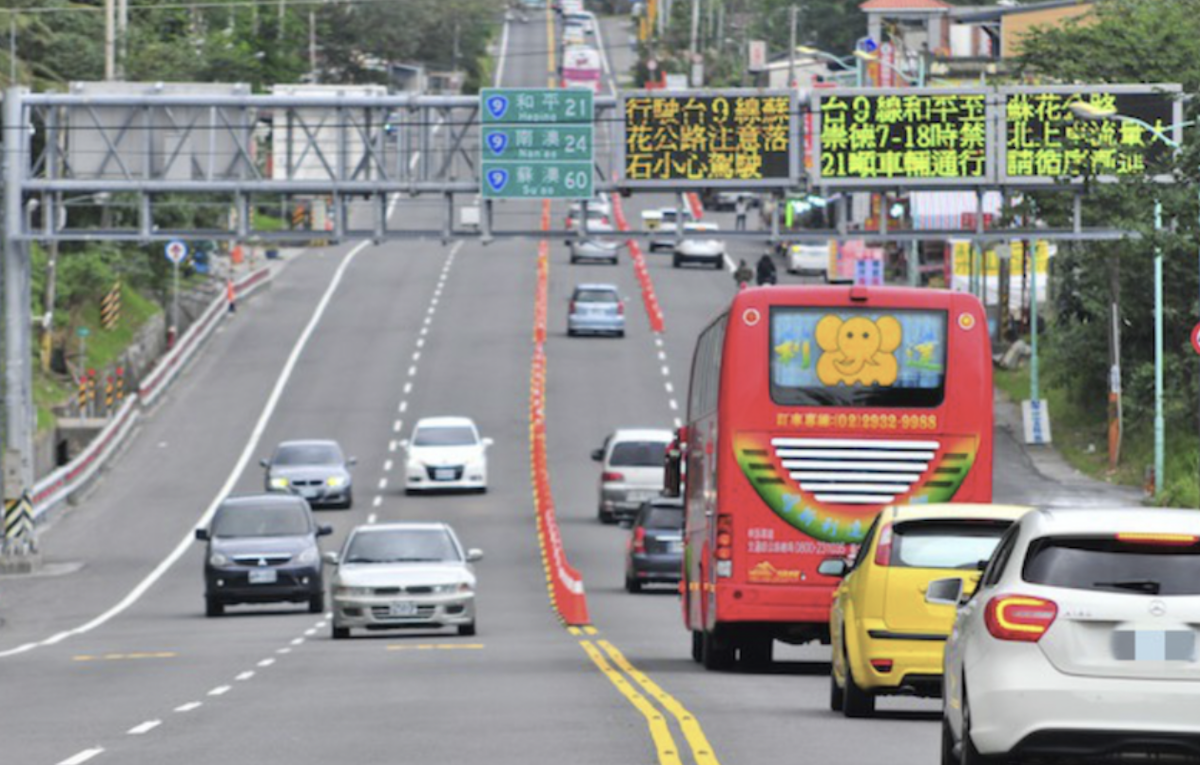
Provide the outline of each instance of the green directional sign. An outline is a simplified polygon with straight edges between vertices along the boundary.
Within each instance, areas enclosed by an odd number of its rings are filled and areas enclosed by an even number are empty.
[[[594,93],[589,89],[511,88],[483,88],[480,93],[483,124],[592,124],[594,112]]]
[[[594,94],[588,89],[512,89],[492,88],[481,90],[481,194],[486,199],[585,199],[593,196],[594,138]]]
[[[584,199],[593,197],[593,161],[530,162],[511,161],[497,162],[485,162],[483,170],[483,197],[497,199]]]
[[[484,132],[485,160],[542,161],[576,160],[581,161],[591,160],[593,156],[593,127],[589,125],[578,125],[551,126],[532,125],[528,126],[505,126],[485,127]]]

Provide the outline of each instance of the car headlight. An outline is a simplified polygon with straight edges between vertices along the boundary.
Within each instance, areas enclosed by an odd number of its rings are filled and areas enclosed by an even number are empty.
[[[372,588],[364,587],[338,586],[334,588],[334,597],[350,597],[369,596]]]
[[[303,551],[295,557],[295,562],[301,564],[314,564],[320,560],[319,551],[314,548],[310,548]]]
[[[209,560],[210,565],[217,567],[223,567],[231,565],[231,561],[229,557],[222,553],[218,552],[213,552],[210,557]]]
[[[346,482],[346,478],[342,476],[331,476],[326,481],[327,485],[334,488],[343,486]]]
[[[289,489],[289,481],[287,478],[279,477],[272,477],[269,482],[269,486],[274,489]]]

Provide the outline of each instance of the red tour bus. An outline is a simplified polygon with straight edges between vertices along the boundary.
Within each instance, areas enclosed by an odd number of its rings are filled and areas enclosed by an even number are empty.
[[[562,56],[562,88],[583,87],[591,89],[596,93],[600,93],[602,89],[601,71],[602,65],[599,53],[596,49],[585,46],[569,46],[564,49]]]
[[[794,643],[828,639],[829,607],[838,580],[817,573],[821,559],[851,554],[881,507],[896,503],[988,502],[992,499],[993,397],[991,349],[983,306],[970,294],[915,288],[797,285],[742,290],[727,310],[701,333],[693,359],[686,426],[680,432],[685,471],[669,470],[671,477],[687,472],[683,615],[693,637],[693,657],[710,669],[727,668],[737,661],[770,663],[773,639]]]

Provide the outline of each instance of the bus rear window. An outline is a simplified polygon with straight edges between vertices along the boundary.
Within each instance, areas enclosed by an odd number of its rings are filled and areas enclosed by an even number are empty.
[[[935,310],[884,310],[776,307],[771,309],[770,355],[772,400],[779,405],[849,407],[932,407],[940,405],[944,398],[946,359],[946,312]]]
[[[1164,544],[1124,542],[1113,537],[1075,538],[1053,537],[1032,541],[1022,572],[1022,578],[1029,583],[1074,589],[1165,596],[1200,596],[1200,544]]]

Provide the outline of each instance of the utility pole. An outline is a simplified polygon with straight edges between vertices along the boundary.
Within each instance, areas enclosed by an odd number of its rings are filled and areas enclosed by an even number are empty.
[[[118,0],[116,41],[116,58],[117,64],[115,69],[117,78],[124,81],[126,75],[126,64],[128,49],[128,29],[129,11],[128,0]]]
[[[797,9],[794,5],[789,7],[789,48],[788,71],[788,86],[789,90],[794,90],[796,86],[795,53],[797,42]]]
[[[699,51],[699,42],[698,42],[701,13],[700,4],[702,0],[692,0],[691,30],[690,33],[690,44],[689,48],[692,60],[694,62]]]
[[[316,19],[315,10],[309,10],[309,55],[311,79],[313,83],[317,83],[317,53],[316,30]]]
[[[104,40],[105,58],[105,81],[111,81],[115,80],[115,15],[114,0],[105,0],[104,12],[105,16],[105,36]]]

